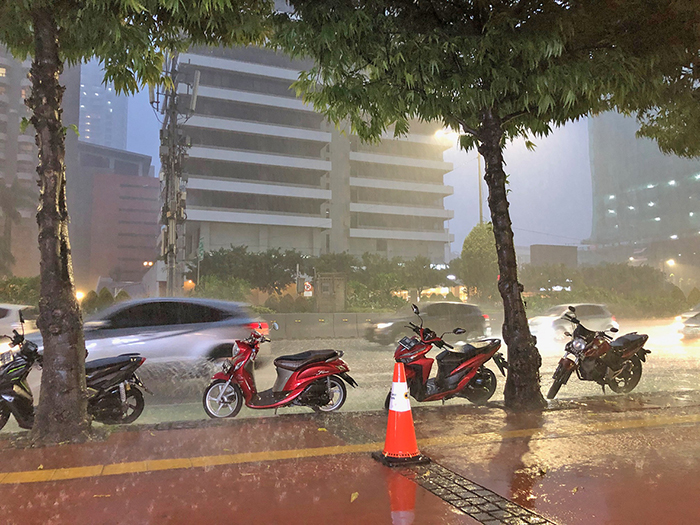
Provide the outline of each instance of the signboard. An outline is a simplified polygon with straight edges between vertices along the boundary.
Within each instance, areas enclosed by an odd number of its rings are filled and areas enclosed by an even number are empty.
[[[304,283],[304,294],[303,292],[304,297],[312,297],[313,295],[313,287],[311,283],[307,281],[305,282]]]
[[[203,260],[204,254],[204,244],[203,239],[204,238],[200,237],[199,242],[197,254],[197,258],[199,262],[200,261]]]

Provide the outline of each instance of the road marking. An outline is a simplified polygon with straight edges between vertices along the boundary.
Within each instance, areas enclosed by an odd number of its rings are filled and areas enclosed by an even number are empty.
[[[277,450],[270,451],[156,460],[149,460],[101,465],[0,473],[0,485],[42,482],[170,470],[286,460],[371,452],[382,449],[384,442],[366,442],[368,443],[299,449]],[[583,434],[604,433],[610,431],[643,428],[653,428],[683,424],[700,424],[700,414],[695,415],[663,416],[648,418],[578,425],[577,429],[585,428],[585,432],[558,432],[544,428],[535,428],[496,432],[489,432],[453,437],[436,437],[420,439],[418,443],[420,447],[496,442],[523,437],[539,437],[543,439],[560,438]]]

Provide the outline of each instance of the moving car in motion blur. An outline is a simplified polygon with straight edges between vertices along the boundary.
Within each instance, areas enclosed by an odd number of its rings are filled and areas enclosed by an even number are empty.
[[[685,319],[681,324],[679,328],[679,332],[681,332],[683,341],[689,341],[694,340],[700,337],[700,312],[694,315]]]
[[[111,357],[135,351],[147,359],[143,374],[151,385],[154,379],[170,381],[174,375],[180,378],[208,378],[212,373],[207,362],[231,356],[234,341],[247,337],[252,329],[258,329],[265,334],[269,333],[267,323],[250,312],[246,306],[240,303],[196,298],[150,298],[121,302],[87,319],[84,324],[85,341],[89,360]],[[43,345],[39,332],[26,336],[42,349]],[[167,389],[173,394],[177,393],[178,382],[171,382]],[[272,351],[268,348],[264,354],[267,359]]]
[[[539,340],[552,339],[559,341],[563,341],[567,339],[565,332],[572,330],[571,321],[567,319],[566,315],[569,311],[569,304],[562,304],[550,308],[543,314],[529,319],[530,330],[532,334],[537,336]],[[577,318],[588,328],[595,331],[608,331],[613,328],[620,329],[615,317],[610,312],[605,305],[585,303],[571,304],[575,309]]]
[[[428,303],[421,307],[422,316],[427,324],[437,333],[452,331],[456,325],[466,330],[462,339],[469,341],[491,336],[491,329],[488,315],[485,315],[477,305],[455,302],[442,301]],[[395,344],[402,336],[410,321],[414,320],[414,312],[408,308],[398,312],[394,318],[370,325],[365,332],[365,339],[381,344]]]
[[[700,304],[694,305],[694,307],[678,316],[674,320],[674,327],[682,336],[682,341],[691,341],[700,337]]]
[[[11,334],[13,330],[21,331],[20,312],[22,313],[25,320],[25,330],[29,331],[34,328],[34,322],[30,321],[33,317],[29,312],[35,309],[27,305],[7,304],[0,304],[0,334]]]

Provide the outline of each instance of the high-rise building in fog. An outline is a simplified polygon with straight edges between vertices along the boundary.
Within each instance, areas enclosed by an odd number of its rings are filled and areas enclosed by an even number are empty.
[[[11,269],[16,276],[30,276],[38,274],[37,228],[35,218],[38,191],[35,181],[37,177],[36,170],[38,159],[34,135],[31,128],[22,133],[20,129],[20,123],[23,117],[29,117],[29,111],[23,102],[32,85],[28,75],[31,64],[29,60],[22,62],[15,60],[9,52],[0,47],[0,184],[10,187],[14,182],[20,186],[22,193],[27,195],[27,202],[17,208],[21,218],[9,225],[12,254],[16,262]],[[0,209],[0,220],[3,228],[0,233],[9,231],[5,228],[7,219]]]
[[[128,98],[124,96],[118,96],[113,86],[103,84],[104,73],[98,61],[94,60],[81,66],[80,95],[80,119],[79,123],[80,139],[85,142],[117,149],[125,150],[127,143]]]
[[[700,266],[700,162],[661,153],[653,140],[635,138],[638,127],[635,119],[624,117],[616,113],[607,113],[589,120],[589,141],[593,190],[593,227],[590,241],[594,249],[610,260],[649,262],[663,267],[664,262],[672,258],[674,262]]]
[[[436,138],[437,124],[415,123],[408,138],[396,139],[388,135],[377,145],[364,144],[355,136],[338,130],[310,107],[304,104],[289,86],[309,64],[291,61],[287,56],[255,48],[222,49],[198,48],[179,56],[181,112],[189,105],[187,80],[190,84],[196,70],[200,70],[200,83],[195,113],[181,125],[192,144],[185,166],[187,182],[187,258],[193,258],[201,236],[206,250],[246,244],[253,252],[270,248],[293,249],[312,255],[330,252],[348,252],[354,255],[371,252],[408,258],[423,254],[436,263],[443,262],[452,238],[444,223],[454,215],[444,208],[443,199],[454,191],[443,183],[443,177],[453,166],[443,161],[443,151],[451,146]]]

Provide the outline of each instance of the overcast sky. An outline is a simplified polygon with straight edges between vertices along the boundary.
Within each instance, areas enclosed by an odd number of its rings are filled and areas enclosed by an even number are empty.
[[[554,130],[549,137],[534,140],[537,146],[534,152],[528,151],[523,140],[517,141],[508,146],[505,155],[511,190],[508,196],[516,246],[528,246],[532,244],[575,244],[590,236],[592,217],[592,191],[588,145],[588,128],[586,119]],[[479,221],[477,173],[478,169],[476,151],[468,152],[458,151],[456,147],[445,152],[444,159],[454,164],[454,171],[445,176],[445,183],[454,187],[454,195],[445,199],[445,207],[454,210],[455,216],[449,223],[449,231],[455,235],[452,251],[459,253],[465,237]],[[487,192],[486,184],[482,181],[484,220],[490,220],[488,207],[486,202]]]
[[[505,155],[511,191],[508,195],[516,246],[527,246],[534,244],[576,244],[590,236],[592,205],[587,121],[583,120],[557,129],[548,137],[535,140],[537,147],[534,152],[527,151],[522,140],[509,145]],[[454,171],[445,176],[445,183],[454,187],[454,194],[445,200],[445,207],[454,210],[455,216],[448,224],[450,232],[456,237],[451,250],[460,254],[464,238],[479,220],[476,151],[466,153],[455,148],[445,152],[444,159],[454,164]],[[152,161],[158,174],[160,164],[158,156],[160,124],[149,103],[147,90],[129,99],[129,110],[127,144],[127,150],[152,156]],[[485,220],[489,220],[486,184],[482,182]]]

